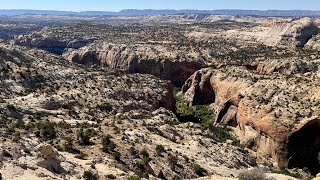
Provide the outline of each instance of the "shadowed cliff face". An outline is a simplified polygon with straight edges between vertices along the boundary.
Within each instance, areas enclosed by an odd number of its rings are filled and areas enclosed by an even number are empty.
[[[182,89],[185,98],[190,104],[195,105],[212,103],[211,106],[216,112],[216,118],[215,123],[235,127],[235,131],[241,142],[257,152],[260,155],[267,159],[271,157],[276,164],[280,167],[284,166],[289,168],[296,167],[302,168],[306,167],[313,173],[319,172],[319,164],[317,159],[319,150],[320,128],[320,122],[313,119],[319,119],[320,111],[320,96],[318,87],[319,83],[317,73],[317,68],[301,68],[307,65],[300,63],[286,64],[283,75],[273,67],[277,67],[276,62],[272,62],[271,69],[265,71],[270,73],[268,75],[261,73],[261,69],[253,70],[244,67],[231,66],[218,69],[208,68],[198,71],[188,79]],[[206,96],[213,101],[203,101],[202,97]],[[312,66],[318,66],[320,62],[314,61]],[[307,124],[302,127],[301,124]],[[304,74],[307,70],[308,74]],[[205,86],[202,84],[210,84]]]
[[[319,118],[314,120],[310,121],[302,127],[295,132],[289,137],[287,146],[288,152],[287,159],[288,157],[288,167],[291,168],[295,167],[302,168],[306,167],[310,170],[312,174],[317,174],[320,170],[320,165],[318,156],[320,151],[320,122]]]

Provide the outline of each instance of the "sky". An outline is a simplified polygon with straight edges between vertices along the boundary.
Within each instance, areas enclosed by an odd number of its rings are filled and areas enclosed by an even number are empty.
[[[294,10],[298,9],[309,10],[320,10],[320,0],[0,0],[0,9],[28,9],[51,10],[85,11],[89,11],[93,10],[98,11],[118,11],[124,9],[199,9],[203,10],[226,9],[244,9],[267,10],[271,9],[284,10]]]

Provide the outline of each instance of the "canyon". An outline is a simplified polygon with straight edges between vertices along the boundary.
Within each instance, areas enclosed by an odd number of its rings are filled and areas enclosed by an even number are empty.
[[[1,86],[0,107],[2,128],[0,141],[1,155],[0,173],[4,179],[20,179],[25,176],[31,179],[84,179],[88,176],[98,179],[123,179],[134,178],[157,179],[235,179],[250,168],[261,168],[270,178],[309,179],[320,173],[319,153],[320,149],[320,87],[319,18],[271,17],[225,15],[181,14],[175,15],[115,16],[89,16],[45,15],[30,15],[26,18],[16,15],[10,16],[8,22],[0,22],[4,26],[22,21],[13,34],[8,35],[5,28],[1,34],[0,51]],[[42,22],[36,25],[22,26],[35,22]]]

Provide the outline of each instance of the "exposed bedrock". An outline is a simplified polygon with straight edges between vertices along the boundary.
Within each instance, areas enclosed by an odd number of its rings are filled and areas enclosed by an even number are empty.
[[[302,18],[297,20],[287,21],[278,22],[276,21],[262,25],[252,28],[247,31],[242,30],[244,29],[233,31],[235,30],[226,31],[226,35],[230,38],[235,39],[246,41],[254,39],[254,40],[262,43],[269,46],[280,46],[292,48],[314,47],[318,43],[315,41],[319,38],[314,37],[318,34],[319,30],[315,23],[314,23],[311,18]]]
[[[48,51],[49,52],[60,55],[63,54],[64,50],[67,48],[72,48],[76,49],[87,45],[90,41],[91,40],[77,39],[70,41],[66,40],[62,40],[56,37],[47,36],[37,32],[34,32],[26,35],[20,35],[16,37],[15,38],[15,39],[11,41],[11,44],[30,47],[33,47]]]
[[[315,72],[318,70],[319,66],[319,60],[311,61],[309,61],[297,60],[288,59],[286,60],[277,61],[271,60],[263,62],[259,62],[256,69],[258,73],[263,74],[271,74],[277,72],[283,75],[289,75],[298,73],[302,73]]]
[[[279,72],[267,74],[260,74],[245,67],[234,67],[230,66],[219,69],[207,68],[198,71],[188,79],[182,89],[184,96],[189,103],[193,105],[204,104],[211,104],[211,106],[216,112],[216,116],[215,123],[228,125],[234,127],[235,133],[239,138],[242,144],[251,149],[268,161],[279,167],[308,167],[314,173],[319,172],[317,158],[320,147],[320,105],[319,76],[312,71],[308,75],[303,71],[288,75],[283,75]]]
[[[87,65],[96,65],[112,69],[120,69],[128,71],[131,73],[149,74],[154,75],[162,79],[169,80],[174,84],[181,87],[187,79],[195,72],[206,66],[201,59],[195,59],[198,57],[193,57],[189,59],[177,52],[171,51],[162,46],[136,45],[116,45],[104,43],[99,43],[97,44],[92,44],[89,46],[84,47],[77,50],[71,49],[63,54],[66,59],[76,63]]]

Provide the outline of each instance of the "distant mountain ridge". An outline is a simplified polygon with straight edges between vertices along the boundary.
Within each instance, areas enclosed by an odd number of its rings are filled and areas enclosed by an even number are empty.
[[[11,10],[0,10],[0,15],[12,15],[33,14],[37,14],[60,15],[69,15],[92,16],[129,16],[152,15],[163,15],[186,14],[215,14],[219,15],[223,14],[234,15],[242,15],[265,16],[307,16],[311,17],[316,16],[320,16],[320,11],[302,10],[242,10],[232,9],[210,10],[195,10],[189,9],[183,10],[163,9],[165,10],[145,9],[141,10],[135,9],[125,9],[118,12],[104,11],[83,11],[79,12],[71,11],[66,11],[44,10],[35,10],[13,9]]]

